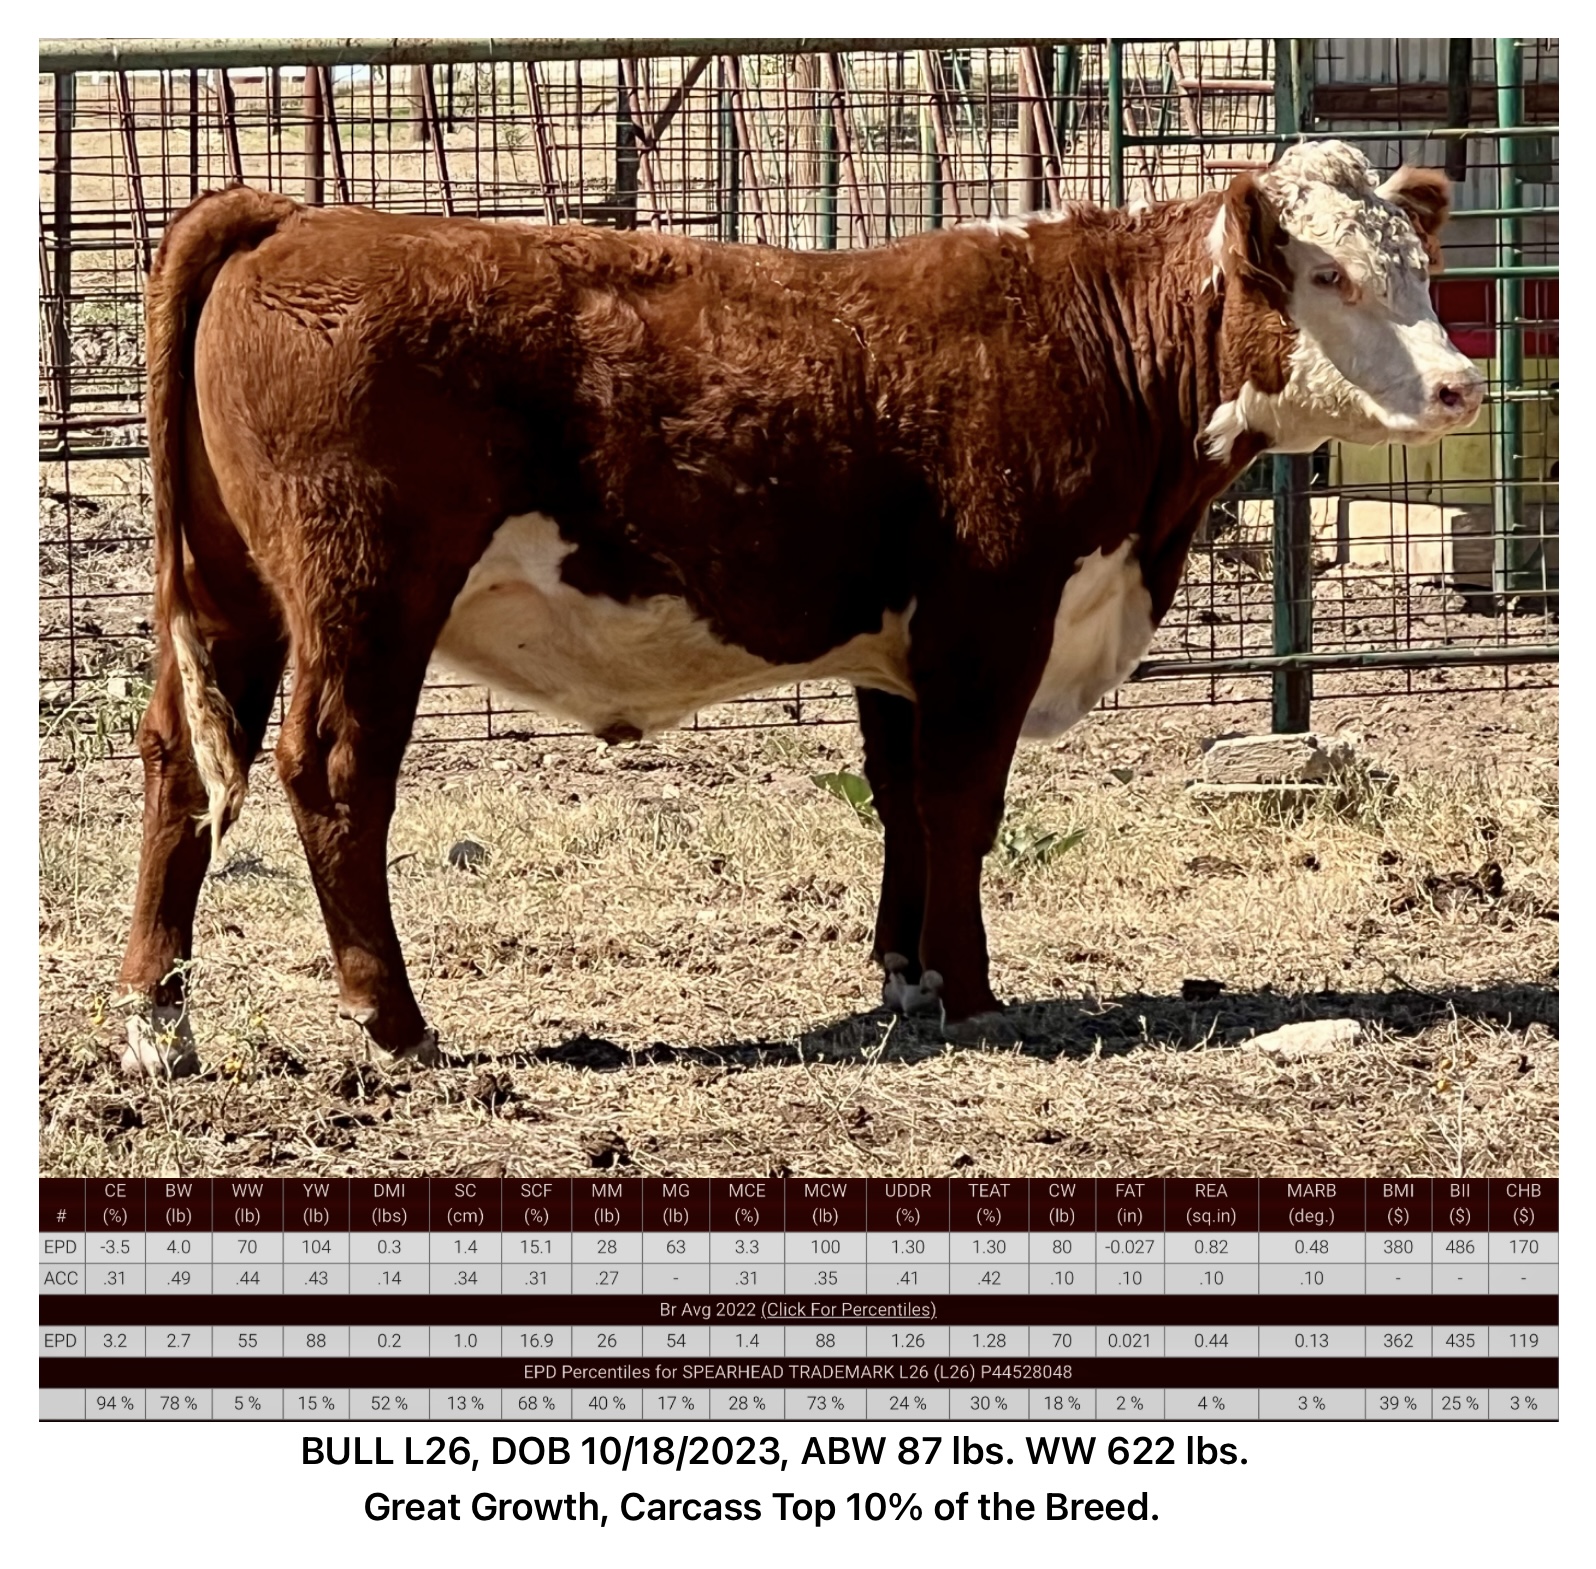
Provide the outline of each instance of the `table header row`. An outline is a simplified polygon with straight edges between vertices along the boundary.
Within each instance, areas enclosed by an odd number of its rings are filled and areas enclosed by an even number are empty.
[[[675,1179],[593,1177],[537,1179],[414,1178],[309,1180],[296,1178],[40,1179],[40,1225],[42,1231],[381,1231],[454,1232],[545,1231],[940,1232],[1555,1231],[1558,1227],[1557,1179],[811,1179],[807,1178]]]

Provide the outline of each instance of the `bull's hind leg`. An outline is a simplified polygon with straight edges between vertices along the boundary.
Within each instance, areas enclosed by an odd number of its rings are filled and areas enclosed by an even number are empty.
[[[925,844],[915,793],[915,705],[908,699],[861,687],[856,692],[865,756],[865,771],[884,830],[884,866],[872,957],[884,968],[883,1000],[898,1012],[910,1013],[936,1004],[935,994],[922,988],[919,950],[925,903]]]
[[[129,938],[119,978],[119,994],[130,1007],[122,1066],[127,1072],[179,1077],[199,1068],[186,1008],[186,962],[192,957],[195,911],[211,852],[206,795],[193,759],[177,666],[170,644],[162,638],[155,688],[137,737],[144,768],[145,792],[140,866]],[[259,749],[284,663],[284,644],[269,611],[262,606],[254,616],[209,641],[219,687],[233,708],[251,757]]]
[[[429,1063],[439,1060],[435,1034],[426,1025],[411,989],[391,912],[387,875],[387,842],[398,778],[432,644],[457,586],[413,584],[429,600],[425,610],[382,593],[355,593],[294,616],[295,688],[277,748],[278,771],[289,795],[333,952],[340,989],[340,1015],[360,1023],[373,1041],[388,1053]]]

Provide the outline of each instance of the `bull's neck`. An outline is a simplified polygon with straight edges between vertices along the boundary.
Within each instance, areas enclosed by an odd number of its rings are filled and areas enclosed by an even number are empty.
[[[1151,214],[1103,213],[1075,227],[1070,220],[1033,228],[1032,251],[1054,341],[1075,357],[1079,384],[1103,388],[1103,418],[1117,450],[1130,456],[1149,481],[1149,491],[1210,500],[1240,475],[1265,444],[1261,437],[1244,436],[1219,458],[1211,454],[1202,438],[1227,397],[1223,367],[1223,298],[1208,249],[1208,236],[1217,208],[1212,198],[1171,204]]]

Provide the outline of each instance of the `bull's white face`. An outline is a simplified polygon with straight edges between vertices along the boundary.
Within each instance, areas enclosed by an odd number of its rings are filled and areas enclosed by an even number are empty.
[[[1232,436],[1244,429],[1265,433],[1273,451],[1309,451],[1331,438],[1367,444],[1429,442],[1473,423],[1483,400],[1485,379],[1448,339],[1431,306],[1428,287],[1429,266],[1422,220],[1404,207],[1401,174],[1377,189],[1363,154],[1339,142],[1294,147],[1258,183],[1282,233],[1277,252],[1291,278],[1288,311],[1296,331],[1286,386],[1273,396],[1248,387],[1216,417],[1210,437]]]

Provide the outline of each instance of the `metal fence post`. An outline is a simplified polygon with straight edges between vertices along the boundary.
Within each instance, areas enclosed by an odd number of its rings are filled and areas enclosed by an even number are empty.
[[[836,251],[838,234],[837,221],[839,166],[836,119],[837,107],[833,96],[828,90],[824,96],[824,107],[821,119],[820,220],[820,249]]]
[[[638,128],[633,119],[626,83],[624,62],[616,61],[616,99],[614,137],[616,227],[635,230],[637,223],[640,152],[637,141]]]
[[[51,323],[51,353],[54,371],[57,411],[65,421],[71,396],[71,323],[73,207],[73,128],[75,116],[76,76],[63,71],[54,75],[53,174],[53,245],[52,266],[55,300]]]
[[[719,86],[716,118],[720,153],[719,183],[721,192],[720,238],[735,243],[740,237],[740,164],[737,128],[732,108],[730,77],[726,61],[722,59],[718,65]]]
[[[1124,204],[1124,134],[1123,41],[1111,38],[1108,42],[1108,68],[1107,97],[1109,162],[1108,175],[1110,205],[1117,208]]]
[[[1313,648],[1311,462],[1309,455],[1282,455],[1272,458],[1273,520],[1272,549],[1273,589],[1273,652],[1278,655],[1305,654]],[[1301,86],[1295,58],[1301,41],[1277,38],[1274,42],[1276,155],[1302,127]],[[1276,733],[1299,733],[1310,728],[1313,678],[1309,668],[1286,668],[1273,673],[1271,729]]]
[[[1521,547],[1523,496],[1521,482],[1523,408],[1513,397],[1523,385],[1523,346],[1522,331],[1524,292],[1522,277],[1510,274],[1523,265],[1520,179],[1518,171],[1518,138],[1504,135],[1499,144],[1498,205],[1503,214],[1497,218],[1498,264],[1510,273],[1498,279],[1496,288],[1497,384],[1496,388],[1493,493],[1494,552],[1493,587],[1496,594],[1505,597],[1518,587]],[[1516,127],[1523,123],[1522,61],[1519,39],[1501,37],[1495,41],[1498,125]]]

